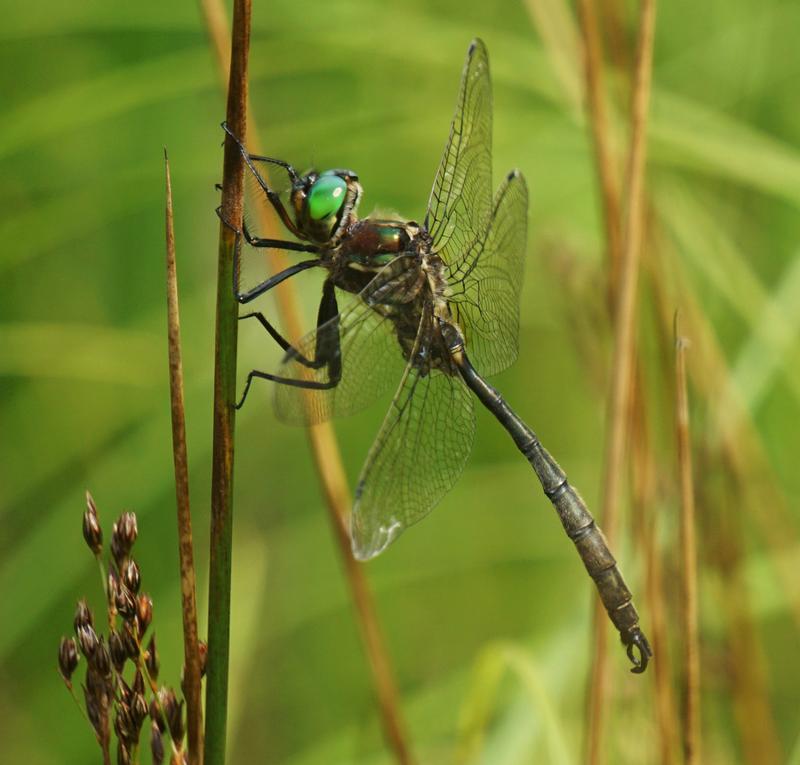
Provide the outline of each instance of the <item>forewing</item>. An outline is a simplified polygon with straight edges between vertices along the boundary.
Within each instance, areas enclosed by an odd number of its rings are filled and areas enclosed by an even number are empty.
[[[361,560],[372,558],[381,552],[408,527],[424,518],[450,489],[462,472],[473,443],[475,425],[472,396],[460,377],[448,375],[436,370],[424,375],[417,369],[409,365],[363,468],[357,488],[352,520],[352,541],[354,555]]]
[[[473,242],[483,238],[491,207],[491,182],[492,99],[488,57],[485,45],[479,38],[471,43],[463,71],[457,104],[444,154],[436,174],[428,205],[425,225],[432,237],[435,249],[447,264],[454,264],[462,258]]]
[[[516,360],[518,349],[520,289],[522,284],[527,238],[528,191],[524,177],[516,170],[507,176],[496,195],[488,228],[483,239],[478,241],[469,249],[465,258],[447,268],[447,276],[452,292],[448,299],[452,311],[465,336],[467,351],[473,364],[481,374],[490,375],[500,372]]]
[[[405,362],[391,321],[377,304],[402,304],[419,276],[410,256],[401,256],[379,272],[346,309],[308,334],[286,353],[276,374],[281,377],[318,385],[329,385],[331,366],[341,365],[341,376],[338,383],[328,388],[311,388],[279,383],[275,385],[275,406],[278,417],[287,422],[312,424],[321,422],[335,416],[345,416],[355,413],[372,403],[381,393],[391,389],[402,376]],[[336,346],[330,341],[338,335],[338,346],[330,365],[310,368],[299,359],[314,360],[322,337],[326,340],[321,345]]]

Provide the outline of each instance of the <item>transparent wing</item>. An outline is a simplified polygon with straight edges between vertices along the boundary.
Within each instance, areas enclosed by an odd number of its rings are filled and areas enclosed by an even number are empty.
[[[411,257],[403,256],[396,259],[377,274],[347,308],[306,335],[284,357],[276,375],[317,385],[331,385],[326,388],[307,388],[284,384],[274,385],[275,409],[279,418],[290,423],[317,423],[335,416],[346,416],[361,410],[394,385],[402,376],[405,362],[390,315],[410,299],[412,288],[417,284],[418,276]],[[329,364],[315,368],[309,367],[299,359],[314,360],[321,345],[334,348]],[[332,385],[330,370],[340,365],[341,375],[338,383]],[[338,342],[330,341],[338,336]]]
[[[471,43],[463,71],[456,109],[444,153],[436,174],[428,205],[425,226],[432,237],[435,249],[447,264],[454,264],[461,259],[475,241],[483,238],[491,208],[492,169],[491,164],[492,114],[492,99],[487,50],[483,42],[477,38]]]
[[[405,529],[424,518],[450,489],[462,472],[473,443],[475,422],[471,394],[458,375],[452,376],[435,369],[426,374],[409,364],[360,475],[352,519],[352,543],[355,556],[362,561],[376,556]]]
[[[452,294],[448,298],[451,309],[464,334],[470,359],[478,371],[485,375],[496,374],[511,365],[517,357],[519,326],[519,304],[527,239],[528,192],[524,177],[516,170],[507,176],[496,195],[488,227],[481,239],[475,241],[462,258],[447,267],[447,274]]]

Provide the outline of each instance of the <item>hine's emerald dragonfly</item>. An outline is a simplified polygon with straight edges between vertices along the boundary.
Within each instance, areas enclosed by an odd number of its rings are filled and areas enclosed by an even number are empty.
[[[247,305],[288,278],[309,268],[326,269],[316,329],[292,346],[260,311],[239,317],[257,320],[285,353],[276,372],[250,371],[238,407],[242,406],[255,379],[275,381],[276,414],[285,421],[309,424],[358,411],[394,385],[395,394],[358,480],[351,525],[353,554],[363,561],[380,553],[407,528],[425,517],[460,476],[473,443],[475,421],[472,393],[496,417],[535,471],[566,532],[575,545],[634,666],[632,672],[643,672],[652,654],[627,587],[604,538],[582,499],[538,438],[485,379],[514,363],[518,349],[519,301],[527,234],[528,193],[524,177],[517,169],[508,173],[492,197],[492,102],[487,49],[478,38],[469,46],[450,132],[422,223],[399,219],[359,218],[356,211],[363,191],[356,173],[345,169],[300,174],[283,160],[250,154],[239,138],[223,126],[239,147],[250,174],[296,242],[259,237],[245,224],[238,234],[233,284],[238,302]],[[274,248],[314,254],[252,288],[240,292],[241,249],[244,243],[256,248]],[[259,168],[275,165],[288,175],[290,190],[287,206]],[[337,292],[356,297],[340,310]]]

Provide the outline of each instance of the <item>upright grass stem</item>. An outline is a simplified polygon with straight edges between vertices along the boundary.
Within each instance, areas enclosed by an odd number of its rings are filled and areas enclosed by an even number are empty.
[[[186,442],[183,375],[181,355],[179,309],[177,284],[172,193],[169,162],[165,148],[166,209],[166,259],[167,281],[168,336],[172,427],[181,584],[185,667],[183,687],[187,708],[187,721],[189,765],[202,765],[202,717],[200,660],[197,621],[196,587],[189,494],[188,460]]]
[[[686,765],[697,765],[701,760],[700,697],[700,667],[697,590],[697,556],[696,549],[694,487],[692,469],[685,351],[688,343],[680,334],[677,314],[675,320],[675,397],[676,435],[681,505],[680,534],[681,562],[681,577],[685,674],[683,717],[683,746]]]
[[[399,765],[411,765],[413,759],[393,669],[381,630],[373,597],[363,568],[354,558],[351,551],[348,521],[352,500],[344,470],[335,433],[330,423],[324,422],[308,428],[308,435],[320,483],[322,487],[335,540],[340,553],[373,683],[385,737]],[[226,70],[230,56],[225,12],[220,0],[201,0],[200,5],[221,72]],[[293,343],[303,335],[297,298],[291,283],[286,281],[276,287],[277,306],[289,340]],[[266,237],[279,238],[273,219],[262,206],[259,210],[261,229]],[[275,274],[289,266],[289,262],[283,252],[275,250],[268,255],[268,267]],[[255,122],[251,116],[247,133],[247,144],[254,153],[262,153]]]
[[[622,259],[621,212],[619,187],[612,148],[604,89],[603,54],[601,37],[594,0],[579,0],[578,7],[584,46],[584,67],[586,83],[586,96],[596,168],[600,187],[606,242],[606,253],[609,276],[609,297],[612,297],[619,280],[620,263]]]
[[[641,0],[631,115],[630,145],[628,163],[623,246],[614,325],[614,348],[606,446],[606,464],[599,521],[613,549],[617,541],[622,480],[625,470],[625,452],[634,356],[636,305],[640,254],[642,242],[647,121],[649,103],[656,4],[654,0]],[[599,600],[596,605],[594,619],[594,645],[588,710],[587,761],[595,765],[604,761],[603,747],[609,671],[607,649],[608,629],[604,610]]]
[[[206,698],[205,765],[222,765],[225,761],[230,627],[233,475],[238,308],[232,289],[234,255],[236,236],[229,226],[220,221],[216,313],[213,442],[208,629],[208,668]],[[247,72],[251,11],[250,0],[234,0],[234,5],[226,121],[236,135],[246,134]],[[231,138],[225,137],[222,191],[222,217],[234,227],[241,228],[243,216],[243,160]]]

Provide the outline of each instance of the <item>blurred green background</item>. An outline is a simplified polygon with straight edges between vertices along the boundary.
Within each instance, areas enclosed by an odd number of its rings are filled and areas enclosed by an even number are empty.
[[[138,512],[143,587],[153,595],[164,680],[177,686],[182,658],[165,333],[163,147],[169,148],[173,177],[191,470],[201,610],[205,614],[216,242],[224,98],[201,14],[193,3],[68,4],[49,1],[7,7],[0,39],[3,118],[0,128],[0,424],[0,600],[0,738],[4,763],[99,762],[96,744],[55,672],[58,637],[70,632],[75,601],[85,593],[100,610],[98,573],[79,533],[84,489],[92,489],[106,530],[124,508]],[[800,762],[800,660],[797,649],[797,581],[780,573],[800,569],[798,538],[800,375],[800,124],[797,2],[675,1],[658,8],[650,148],[647,260],[656,249],[666,270],[643,276],[640,336],[656,484],[646,521],[657,524],[670,641],[661,654],[677,696],[679,652],[676,472],[672,434],[671,359],[657,328],[656,280],[668,280],[666,314],[694,303],[726,363],[724,377],[707,380],[707,341],[689,350],[699,518],[704,730],[707,762]],[[363,213],[378,207],[420,219],[449,126],[464,54],[471,37],[482,36],[490,50],[495,94],[495,177],[515,165],[524,170],[531,190],[530,247],[523,297],[520,360],[495,382],[559,460],[593,508],[600,497],[610,336],[605,307],[604,245],[593,158],[580,108],[581,68],[573,8],[557,0],[494,4],[445,0],[438,2],[254,3],[250,96],[265,148],[299,167],[354,167],[364,184]],[[479,413],[477,445],[463,477],[432,515],[367,568],[420,763],[450,762],[466,720],[485,704],[484,739],[466,761],[486,763],[579,762],[590,639],[590,582],[529,470],[497,423]],[[230,729],[231,763],[388,763],[346,586],[304,433],[275,422],[267,386],[259,386],[238,418]],[[613,641],[609,762],[661,763],[652,673],[634,678]],[[619,3],[610,85],[621,127],[636,16],[634,3]],[[337,426],[348,475],[354,480],[380,422],[381,405]],[[630,535],[618,551],[649,635],[653,612],[644,585],[645,555]],[[270,368],[278,354],[257,328],[241,327],[240,368]],[[295,279],[309,323],[318,299],[318,278],[306,274]],[[718,444],[730,433],[744,470]],[[495,690],[491,667],[507,669]]]

